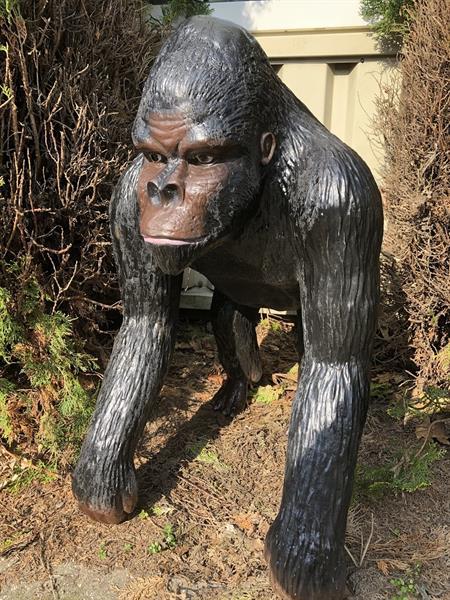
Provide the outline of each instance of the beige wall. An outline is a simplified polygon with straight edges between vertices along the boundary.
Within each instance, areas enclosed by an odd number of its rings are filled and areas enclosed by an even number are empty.
[[[324,125],[358,152],[371,168],[376,178],[380,180],[383,160],[383,151],[373,119],[376,111],[376,103],[380,88],[396,74],[395,60],[392,56],[380,54],[371,36],[365,28],[347,28],[343,29],[312,30],[281,32],[264,32],[256,34],[256,37],[274,64],[278,65],[278,75],[307,106]]]

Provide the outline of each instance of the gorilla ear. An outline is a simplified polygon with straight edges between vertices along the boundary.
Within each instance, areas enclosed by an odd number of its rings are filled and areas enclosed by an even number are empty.
[[[262,134],[260,142],[261,152],[261,164],[266,165],[270,162],[274,154],[276,146],[276,142],[274,134],[270,132],[266,132]]]

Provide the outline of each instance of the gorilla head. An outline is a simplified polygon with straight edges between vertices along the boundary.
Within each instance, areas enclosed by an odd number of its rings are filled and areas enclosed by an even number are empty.
[[[267,81],[275,76],[259,44],[243,30],[224,22],[215,25],[214,37],[210,31],[210,20],[194,17],[183,24],[164,46],[148,78],[133,129],[133,141],[143,157],[137,190],[140,213],[140,230],[145,241],[152,245],[156,263],[166,273],[177,274],[196,258],[231,235],[237,235],[246,221],[246,215],[259,195],[264,167],[272,158],[275,148],[276,117],[267,98],[268,90]]]

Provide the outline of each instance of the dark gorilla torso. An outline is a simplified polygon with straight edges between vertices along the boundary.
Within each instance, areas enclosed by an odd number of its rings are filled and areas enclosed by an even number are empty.
[[[193,267],[207,277],[218,290],[238,304],[257,308],[264,307],[280,310],[296,310],[300,308],[297,273],[298,269],[298,257],[291,239],[286,233],[286,224],[268,220],[269,215],[259,212],[238,238],[228,240],[193,263]]]

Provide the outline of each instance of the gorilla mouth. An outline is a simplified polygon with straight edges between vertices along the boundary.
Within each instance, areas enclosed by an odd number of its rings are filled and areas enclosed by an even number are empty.
[[[164,246],[168,245],[173,246],[192,245],[202,241],[206,239],[206,235],[199,238],[187,239],[179,239],[173,238],[159,237],[147,236],[143,235],[144,242],[160,246]]]

